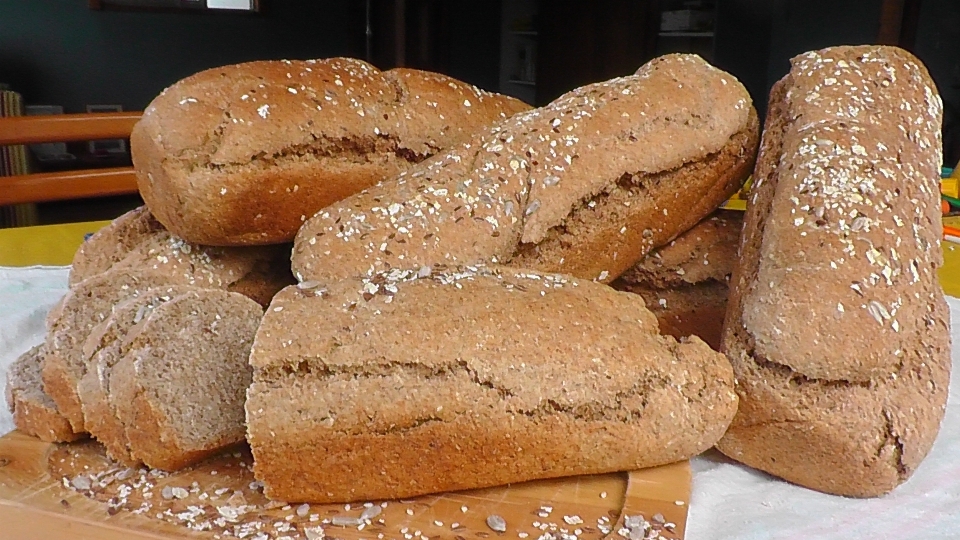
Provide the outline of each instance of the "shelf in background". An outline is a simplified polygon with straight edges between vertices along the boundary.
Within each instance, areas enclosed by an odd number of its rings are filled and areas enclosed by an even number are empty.
[[[659,32],[658,35],[662,37],[714,37],[716,33],[712,32]]]
[[[510,79],[506,82],[513,84],[529,86],[535,86],[537,82],[533,81],[527,81],[514,79]]]
[[[521,36],[526,36],[535,37],[539,34],[538,33],[537,31],[510,31],[511,34]]]

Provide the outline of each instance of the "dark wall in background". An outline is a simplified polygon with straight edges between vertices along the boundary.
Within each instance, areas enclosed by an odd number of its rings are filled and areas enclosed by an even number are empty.
[[[923,0],[921,10],[914,52],[924,61],[936,83],[944,101],[944,156],[947,166],[954,167],[960,160],[960,0]]]
[[[64,105],[66,112],[84,112],[86,104],[122,104],[128,111],[141,109],[166,86],[192,73],[219,65],[259,59],[280,58],[306,58],[361,53],[355,29],[362,28],[362,3],[346,1],[271,1],[268,12],[260,15],[221,13],[102,11],[89,10],[86,0],[4,0],[0,5],[0,81],[9,83],[22,93],[28,103]]]
[[[127,110],[142,110],[163,88],[192,73],[215,66],[259,59],[297,59],[339,56],[365,57],[365,0],[267,0],[262,14],[118,11],[89,10],[86,0],[1,0],[0,5],[0,82],[8,83],[23,94],[27,103],[62,105],[67,112],[84,112],[86,104],[121,104]],[[490,90],[498,90],[500,1],[444,0],[449,30],[440,46],[447,49],[443,72]],[[421,0],[408,0],[409,5]]]

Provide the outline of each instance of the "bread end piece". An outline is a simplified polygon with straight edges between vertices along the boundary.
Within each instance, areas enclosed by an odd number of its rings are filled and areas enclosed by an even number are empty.
[[[83,434],[75,432],[66,418],[60,414],[53,400],[43,392],[40,372],[42,345],[38,345],[23,354],[10,366],[7,376],[7,385],[5,394],[8,407],[13,416],[14,423],[21,432],[34,436],[45,442],[71,442],[84,438]]]

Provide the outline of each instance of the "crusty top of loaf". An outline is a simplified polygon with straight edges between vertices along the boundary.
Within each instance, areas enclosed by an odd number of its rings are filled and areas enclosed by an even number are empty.
[[[247,164],[257,156],[280,154],[298,145],[309,145],[319,139],[340,140],[362,135],[397,139],[401,150],[423,156],[432,154],[451,143],[451,139],[462,140],[497,116],[504,118],[528,107],[518,100],[480,90],[473,86],[442,75],[407,69],[382,72],[363,61],[347,58],[331,58],[320,60],[290,61],[256,61],[209,69],[183,79],[163,91],[145,110],[142,118],[135,127],[132,140],[151,141],[162,148],[164,155],[202,167],[220,167]]]
[[[619,278],[626,283],[645,285],[658,288],[668,288],[700,283],[711,280],[726,283],[738,259],[738,250],[739,236],[743,221],[743,212],[719,210],[700,222],[694,227],[671,242],[651,253]]]
[[[902,360],[903,349],[924,328],[931,294],[941,294],[936,272],[941,263],[939,189],[941,101],[928,74],[916,57],[891,46],[832,47],[793,58],[791,71],[781,83],[785,92],[782,149],[772,148],[765,142],[758,171],[755,189],[770,181],[777,185],[763,226],[758,258],[762,260],[751,288],[744,293],[742,322],[754,337],[757,356],[773,359],[810,378],[860,381],[892,372]],[[837,351],[851,349],[852,332],[862,337],[850,353],[838,357]]]
[[[88,238],[78,249],[73,258],[69,278],[70,285],[78,283],[89,277],[107,270],[114,264],[120,261],[136,246],[152,235],[163,230],[163,226],[156,220],[145,206],[141,206],[120,216]]]
[[[400,367],[430,373],[467,370],[481,385],[494,385],[518,410],[532,410],[551,402],[563,408],[594,400],[616,410],[618,396],[649,380],[670,381],[662,385],[680,393],[703,385],[706,376],[733,382],[728,362],[694,337],[685,343],[658,334],[656,318],[644,307],[643,299],[590,281],[520,269],[483,266],[392,271],[367,278],[346,279],[326,287],[303,284],[286,288],[275,297],[255,338],[251,359],[258,380],[286,381],[290,373],[323,377],[344,373],[392,374]],[[386,421],[397,412],[380,411],[375,419],[358,419],[356,425]],[[730,389],[712,406],[729,407],[737,400]],[[309,333],[296,336],[288,330],[308,322]],[[576,334],[576,354],[568,354],[570,334]],[[688,369],[690,364],[703,367],[709,375]],[[565,384],[573,375],[581,384]],[[422,347],[428,340],[436,346]]]
[[[574,207],[616,185],[623,174],[654,173],[670,170],[717,151],[749,124],[752,108],[748,93],[737,80],[694,55],[667,55],[642,66],[636,74],[578,88],[547,106],[516,115],[473,140],[410,171],[323,209],[303,225],[295,242],[293,266],[301,279],[325,279],[434,263],[469,264],[480,261],[507,262],[520,242],[540,242],[551,228],[561,224]]]

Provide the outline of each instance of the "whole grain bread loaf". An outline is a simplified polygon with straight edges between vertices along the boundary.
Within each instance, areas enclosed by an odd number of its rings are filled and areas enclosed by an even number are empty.
[[[163,91],[147,108],[131,134],[131,150],[141,195],[158,220],[174,233],[191,242],[208,245],[264,244],[290,242],[305,219],[329,204],[406,169],[505,117],[530,108],[519,100],[487,92],[443,75],[409,69],[398,69],[382,72],[362,61],[345,58],[319,60],[251,62],[205,70],[180,81]]]
[[[670,243],[652,252],[612,283],[613,288],[642,295],[648,308],[657,316],[661,332],[676,337],[697,335],[713,348],[719,350],[729,291],[729,280],[738,258],[738,249],[743,213],[738,211],[718,210]]]
[[[215,289],[195,289],[157,305],[124,338],[123,355],[113,367],[110,383],[109,400],[125,430],[131,456],[149,467],[176,471],[226,447],[244,441],[244,399],[251,380],[251,369],[248,361],[251,345],[263,314],[263,308],[243,295]]]
[[[740,410],[718,448],[734,459],[809,488],[850,496],[876,496],[890,491],[911,476],[934,442],[946,404],[950,365],[948,312],[936,271],[942,263],[939,191],[941,101],[924,66],[908,52],[892,47],[863,46],[831,48],[794,57],[790,73],[773,88],[759,161],[745,219],[740,264],[736,269],[722,344],[736,371]]]
[[[300,280],[324,282],[393,269],[409,269],[432,264],[468,264],[484,261],[565,273],[589,279],[612,280],[654,248],[668,242],[706,216],[739,187],[752,166],[758,142],[758,122],[748,94],[739,82],[693,55],[668,55],[642,66],[636,74],[575,89],[545,107],[513,116],[492,130],[416,168],[325,208],[305,223],[295,239],[292,265]]]
[[[84,434],[75,432],[66,418],[60,414],[54,402],[43,390],[40,371],[43,352],[43,346],[39,345],[30,349],[15,360],[7,370],[5,396],[8,408],[13,417],[14,424],[18,430],[46,442],[70,442],[82,438]]]
[[[104,272],[127,256],[130,251],[150,237],[163,232],[163,226],[156,220],[145,206],[141,206],[120,216],[85,240],[75,254],[71,265],[68,283],[73,285],[97,274]]]
[[[656,321],[639,298],[590,281],[505,267],[424,268],[343,280],[325,287],[301,282],[278,293],[259,327],[250,358],[255,373],[246,404],[248,437],[255,459],[255,473],[272,499],[319,502],[387,499],[554,477],[637,469],[685,459],[710,447],[720,437],[737,407],[728,360],[695,337],[680,342],[658,334]]]

